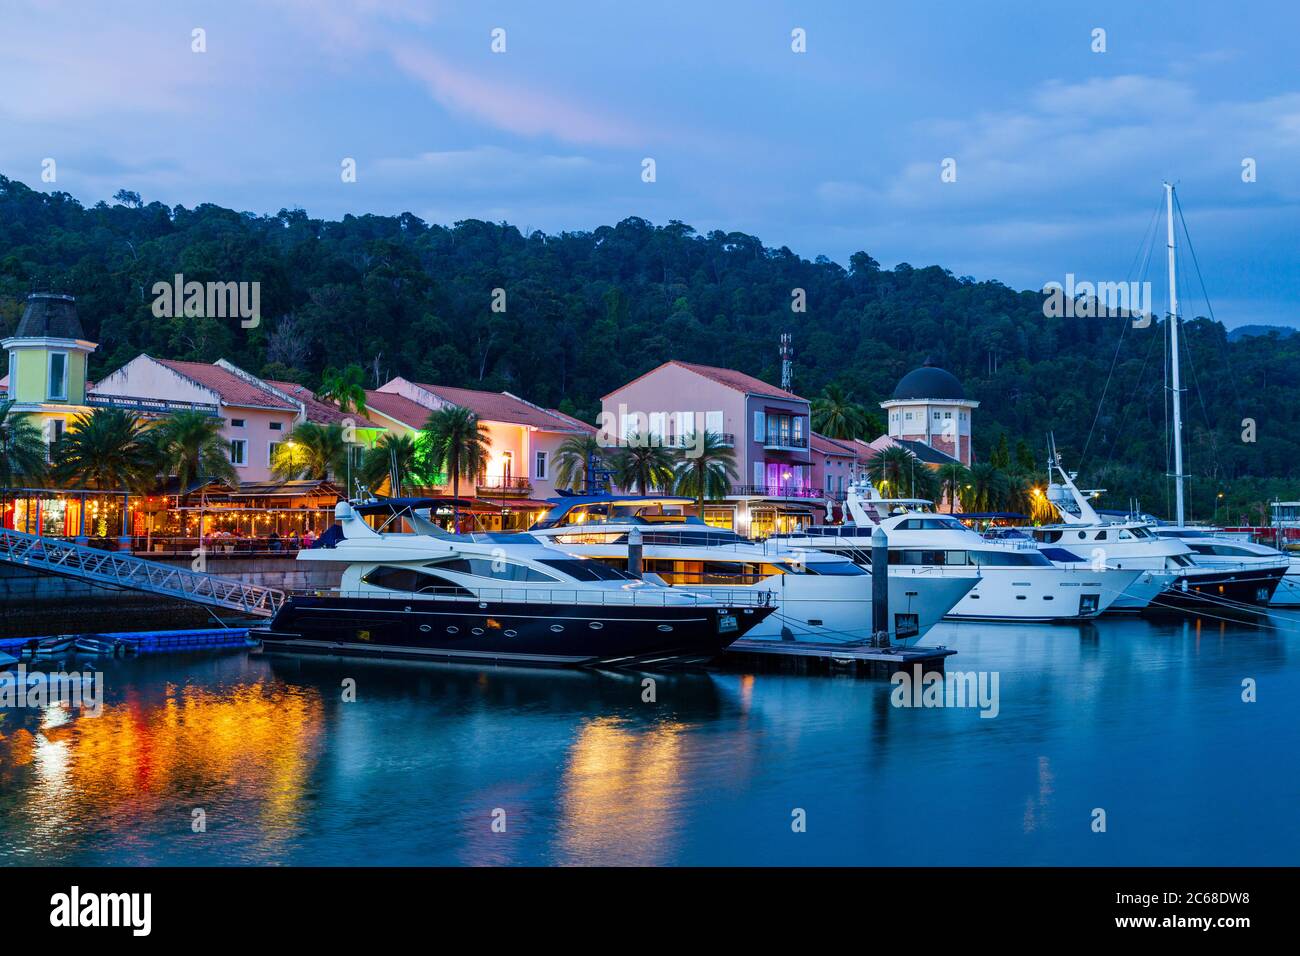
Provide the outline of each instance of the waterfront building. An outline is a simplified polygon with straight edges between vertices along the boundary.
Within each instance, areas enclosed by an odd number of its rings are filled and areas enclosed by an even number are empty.
[[[372,445],[384,428],[355,412],[343,413],[335,406],[316,400],[307,389],[289,382],[267,382],[224,360],[211,364],[155,358],[144,353],[95,383],[91,393],[96,399],[127,398],[133,396],[167,396],[171,408],[159,411],[165,414],[178,405],[203,409],[222,419],[222,435],[229,443],[231,460],[243,482],[265,482],[273,479],[272,458],[277,447],[287,439],[297,424],[307,421],[323,424],[348,423],[353,426],[352,443],[358,446]]]
[[[964,389],[956,377],[928,360],[923,366],[907,373],[898,383],[890,399],[880,403],[887,416],[887,437],[916,452],[908,442],[919,443],[944,454],[944,461],[955,460],[968,467],[972,464],[971,434],[971,414],[980,402],[966,398]],[[887,445],[872,442],[877,451]]]
[[[703,519],[709,524],[732,529],[745,536],[763,538],[775,533],[789,533],[814,522],[825,505],[811,450],[810,404],[807,399],[739,371],[671,359],[602,398],[603,419],[614,424],[616,441],[626,442],[634,435],[678,448],[696,431],[711,431],[735,451],[735,463],[739,477],[724,500],[705,503]]]
[[[422,429],[431,412],[448,407],[460,407],[474,413],[485,428],[489,439],[488,459],[481,475],[462,477],[461,495],[472,494],[491,499],[512,499],[535,501],[539,507],[547,505],[542,499],[556,496],[555,457],[560,445],[569,438],[594,432],[595,428],[555,410],[536,405],[512,394],[417,383],[398,377],[368,394],[375,416],[409,432]]]

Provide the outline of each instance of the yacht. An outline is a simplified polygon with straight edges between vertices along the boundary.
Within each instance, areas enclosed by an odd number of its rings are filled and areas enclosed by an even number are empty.
[[[343,564],[338,588],[292,595],[267,627],[250,632],[270,652],[570,666],[624,666],[706,661],[765,621],[775,610],[771,594],[759,588],[718,598],[671,587],[542,543],[524,534],[450,535],[419,512],[433,503],[422,499],[394,499],[360,507],[341,501],[335,509],[336,526],[313,548],[299,552],[297,561]],[[365,515],[376,515],[378,529],[367,523]]]
[[[1162,540],[1179,542],[1188,548],[1196,565],[1220,576],[1224,581],[1216,586],[1194,589],[1212,602],[1230,608],[1237,605],[1264,606],[1275,603],[1281,605],[1298,603],[1300,572],[1289,555],[1269,546],[1215,534],[1213,529],[1180,526],[1158,525],[1151,529]]]
[[[1103,516],[1094,509],[1088,497],[1075,485],[1075,475],[1065,470],[1054,448],[1048,464],[1061,478],[1049,484],[1047,497],[1059,514],[1061,523],[1033,528],[1028,533],[1046,554],[1061,547],[1112,567],[1143,569],[1159,586],[1153,600],[1142,601],[1137,594],[1123,594],[1111,608],[1117,611],[1139,611],[1149,606],[1153,609],[1205,605],[1266,604],[1285,568],[1286,558],[1274,552],[1273,567],[1247,567],[1244,560],[1208,559],[1181,536],[1140,517]],[[1234,541],[1213,544],[1212,549],[1260,548]],[[1193,537],[1201,532],[1185,529]]]
[[[564,497],[527,533],[550,546],[597,560],[612,567],[627,567],[633,531],[640,535],[645,574],[676,588],[710,594],[727,603],[754,592],[772,592],[777,611],[751,629],[748,638],[826,643],[861,643],[872,639],[872,579],[869,572],[843,556],[825,553],[814,547],[791,547],[776,539],[756,543],[727,529],[708,526],[699,519],[666,512],[667,507],[690,505],[694,499],[664,497],[599,495]],[[976,583],[975,575],[936,575],[905,567],[888,576],[889,643],[907,646],[920,640]]]
[[[1160,589],[1140,582],[1142,571],[1100,566],[1062,548],[1055,562],[1028,539],[989,540],[964,526],[955,516],[936,513],[931,500],[883,498],[869,480],[861,476],[847,488],[845,507],[849,520],[842,526],[809,527],[802,535],[783,538],[789,546],[810,547],[847,556],[866,568],[871,566],[871,537],[877,526],[886,532],[891,574],[902,568],[943,578],[962,578],[974,581],[970,591],[945,615],[951,620],[1037,621],[1074,621],[1095,617],[1107,611],[1122,595],[1154,595]]]

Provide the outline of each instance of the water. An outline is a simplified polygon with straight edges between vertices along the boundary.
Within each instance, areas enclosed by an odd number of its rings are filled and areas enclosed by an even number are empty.
[[[162,656],[105,663],[107,703],[101,717],[9,710],[0,724],[0,860],[10,864],[1116,864],[1291,865],[1300,854],[1297,718],[1300,714],[1300,612],[1252,623],[1107,620],[1084,626],[941,625],[927,640],[959,649],[948,670],[998,672],[1001,713],[989,720],[974,709],[893,708],[888,680],[719,671],[657,676],[657,703],[642,703],[642,675],[296,661],[247,655]],[[1244,678],[1257,681],[1257,703],[1242,702]],[[356,702],[342,702],[344,678],[356,679]],[[1092,832],[1094,807],[1106,812],[1106,833]],[[794,810],[806,813],[806,833],[791,831]],[[505,833],[491,829],[495,810],[504,810]],[[206,832],[191,830],[196,808],[205,815]]]

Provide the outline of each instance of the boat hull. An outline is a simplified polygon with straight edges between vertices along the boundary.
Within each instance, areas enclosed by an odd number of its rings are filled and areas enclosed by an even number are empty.
[[[529,603],[426,600],[395,601],[391,599],[321,595],[294,598],[283,607],[269,627],[249,632],[269,652],[411,659],[471,661],[570,667],[699,662],[711,659],[772,614],[771,607],[741,607],[710,604],[663,606],[569,605],[550,607]]]
[[[1278,567],[1254,569],[1245,568],[1198,574],[1194,577],[1181,577],[1155,599],[1148,608],[1153,612],[1190,609],[1227,611],[1255,609],[1261,611],[1268,605],[1279,587],[1286,569]]]
[[[983,568],[980,582],[947,616],[948,620],[1013,621],[1052,622],[1091,619],[1107,611],[1122,596],[1127,594],[1143,573],[1139,570],[1036,568]]]

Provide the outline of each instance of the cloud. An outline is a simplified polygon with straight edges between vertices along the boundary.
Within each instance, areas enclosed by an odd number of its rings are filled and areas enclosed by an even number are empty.
[[[388,51],[394,62],[404,73],[420,82],[431,96],[442,106],[511,133],[533,137],[548,135],[564,141],[607,146],[625,146],[646,140],[644,135],[636,133],[623,121],[598,114],[584,107],[538,90],[499,80],[490,80],[453,65],[438,55],[412,45],[399,45]]]

